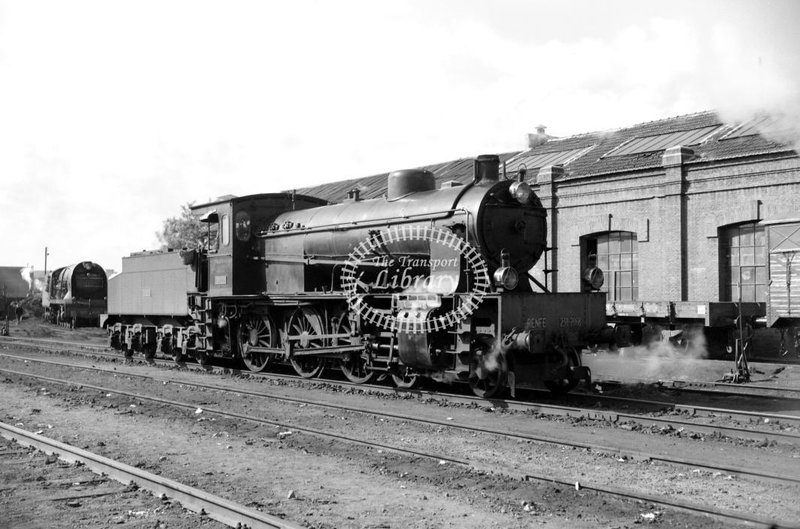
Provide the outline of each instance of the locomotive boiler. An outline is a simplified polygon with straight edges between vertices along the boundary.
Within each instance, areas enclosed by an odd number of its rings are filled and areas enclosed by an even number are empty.
[[[74,327],[83,323],[97,325],[100,315],[106,311],[107,295],[107,277],[104,269],[98,264],[88,261],[84,261],[70,266],[59,268],[48,274],[45,287],[42,293],[42,305],[45,310],[45,316],[49,321]]]
[[[360,383],[389,375],[399,387],[410,387],[422,378],[467,382],[476,394],[489,397],[506,388],[544,385],[555,391],[565,391],[590,378],[589,370],[581,364],[579,350],[607,338],[604,293],[533,293],[529,271],[546,249],[546,211],[526,182],[500,179],[497,156],[480,156],[474,161],[474,179],[466,185],[446,184],[437,189],[433,173],[422,170],[397,171],[388,175],[388,192],[384,197],[363,201],[354,190],[342,204],[327,204],[312,197],[293,194],[274,194],[225,199],[193,208],[201,217],[208,245],[183,254],[196,279],[186,304],[191,324],[165,330],[154,323],[148,335],[146,318],[136,329],[119,314],[114,321],[117,343],[147,349],[167,349],[205,361],[211,356],[240,357],[249,369],[259,372],[275,362],[289,363],[303,378],[317,376],[325,366],[337,365],[350,380]]]

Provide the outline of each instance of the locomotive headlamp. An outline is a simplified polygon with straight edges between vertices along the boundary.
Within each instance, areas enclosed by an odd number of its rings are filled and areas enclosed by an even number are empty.
[[[519,277],[517,271],[511,267],[502,267],[495,270],[494,277],[495,286],[507,290],[511,290],[515,289],[519,282]]]
[[[494,272],[493,276],[495,287],[507,290],[513,290],[519,284],[519,277],[518,273],[514,268],[510,266],[510,253],[504,249],[501,252],[501,266]]]
[[[597,291],[603,286],[604,282],[604,276],[603,272],[600,268],[596,267],[590,267],[584,270],[583,279],[586,284],[590,286],[591,289]]]
[[[528,184],[524,182],[515,182],[510,186],[509,190],[511,194],[519,203],[524,205],[528,204],[533,194],[532,190]]]
[[[584,269],[583,276],[584,284],[588,286],[592,290],[600,290],[604,283],[604,275],[602,270],[597,265],[597,255],[594,253],[590,253],[587,257],[587,262],[588,266]]]

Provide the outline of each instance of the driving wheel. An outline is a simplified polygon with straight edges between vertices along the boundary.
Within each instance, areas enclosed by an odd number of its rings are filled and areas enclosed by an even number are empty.
[[[368,382],[374,377],[375,372],[370,369],[371,359],[366,351],[362,349],[363,350],[346,353],[340,361],[340,368],[347,379],[356,384],[363,384]],[[338,319],[338,325],[334,325],[335,334],[346,334],[351,335],[352,331],[352,324],[346,312],[340,315]],[[357,343],[356,338],[333,338],[332,346],[343,345],[349,345]]]
[[[259,372],[265,369],[274,357],[272,353],[252,350],[256,347],[273,348],[277,346],[278,338],[275,325],[272,319],[269,315],[260,316],[256,315],[249,315],[239,324],[238,337],[239,348],[242,360],[248,369],[253,372]]]
[[[286,339],[297,338],[293,342],[294,351],[300,351],[323,347],[323,341],[321,337],[324,333],[322,320],[317,311],[310,307],[299,307],[291,316],[286,327]],[[318,356],[292,355],[290,362],[297,374],[304,378],[311,378],[320,374],[324,366],[324,358]]]

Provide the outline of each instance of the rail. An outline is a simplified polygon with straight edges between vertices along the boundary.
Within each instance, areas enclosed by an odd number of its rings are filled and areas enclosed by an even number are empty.
[[[81,462],[97,474],[105,474],[120,482],[127,484],[133,481],[140,487],[157,495],[163,494],[178,501],[186,508],[195,512],[204,513],[214,519],[231,527],[248,527],[252,529],[301,529],[303,526],[254,510],[212,494],[113,460],[7,424],[0,422],[0,435],[24,446],[31,446],[48,454],[55,454],[61,459],[67,462]]]

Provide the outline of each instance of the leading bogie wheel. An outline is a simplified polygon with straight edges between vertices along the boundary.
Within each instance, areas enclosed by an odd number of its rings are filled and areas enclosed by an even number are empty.
[[[286,326],[286,339],[295,338],[293,345],[295,351],[300,351],[323,347],[324,342],[321,337],[324,333],[323,321],[316,310],[311,307],[300,307],[294,311]],[[325,358],[318,356],[294,355],[290,358],[290,362],[297,374],[304,378],[312,378],[319,375],[323,370]]]
[[[259,372],[265,369],[272,360],[274,355],[267,352],[252,350],[256,347],[275,348],[278,342],[277,329],[270,315],[248,315],[240,322],[237,334],[240,354],[245,365],[251,372]]]
[[[545,387],[552,393],[555,395],[563,395],[575,388],[578,384],[580,380],[563,379],[559,380],[548,380],[544,382]],[[567,363],[569,367],[576,367],[580,366],[580,361],[577,350],[573,347],[567,347],[566,349]]]
[[[371,360],[366,350],[347,352],[340,361],[340,369],[347,379],[356,384],[363,384],[368,382],[374,377],[375,372],[370,369]],[[334,334],[352,334],[352,324],[346,312],[341,314],[333,326]],[[331,345],[335,346],[350,345],[358,343],[355,338],[344,338],[342,339],[334,338]]]
[[[391,376],[394,383],[399,389],[411,389],[417,386],[419,382],[419,376],[411,369],[404,366],[400,366],[397,372],[393,372]]]

